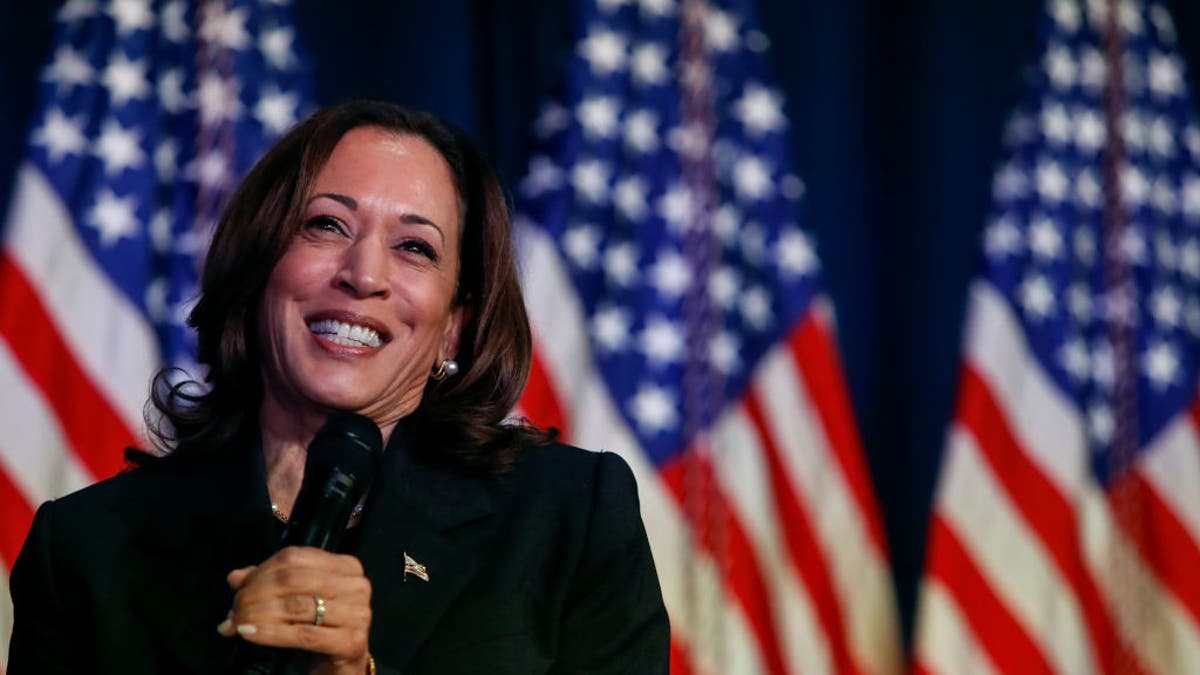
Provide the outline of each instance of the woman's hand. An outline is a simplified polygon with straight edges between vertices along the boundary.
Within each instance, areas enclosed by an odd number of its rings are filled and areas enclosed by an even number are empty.
[[[234,570],[227,577],[227,582],[236,593],[230,615],[218,628],[218,632],[227,637],[237,634],[247,641],[266,646],[299,649],[326,656],[314,673],[333,675],[361,675],[367,672],[369,631],[372,619],[370,605],[371,587],[359,560],[353,556],[336,554],[310,547],[286,547],[258,565]],[[320,625],[316,625],[318,598],[323,601],[324,609]]]

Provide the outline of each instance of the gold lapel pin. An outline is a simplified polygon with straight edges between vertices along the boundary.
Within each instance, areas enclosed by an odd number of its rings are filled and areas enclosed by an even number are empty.
[[[404,555],[404,573],[403,580],[406,581],[409,573],[424,581],[429,582],[429,577],[425,565],[419,563],[405,552]]]

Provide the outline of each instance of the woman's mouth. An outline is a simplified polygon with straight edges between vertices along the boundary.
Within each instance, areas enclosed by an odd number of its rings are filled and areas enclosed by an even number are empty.
[[[308,325],[310,331],[324,339],[339,345],[349,346],[377,348],[384,343],[379,332],[367,326],[330,319],[325,319],[311,322]]]

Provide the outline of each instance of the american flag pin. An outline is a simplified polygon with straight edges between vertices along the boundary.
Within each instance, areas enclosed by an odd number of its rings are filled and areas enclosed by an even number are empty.
[[[403,580],[407,582],[407,577],[411,574],[424,581],[429,582],[429,577],[425,565],[418,562],[405,552],[404,555],[404,573]]]

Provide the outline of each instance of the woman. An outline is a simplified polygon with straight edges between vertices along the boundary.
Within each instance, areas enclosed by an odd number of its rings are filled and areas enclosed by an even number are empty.
[[[618,457],[565,447],[529,427],[505,423],[530,369],[531,341],[515,270],[505,198],[491,170],[463,136],[431,116],[376,102],[351,102],[320,112],[294,129],[261,159],[238,189],[217,228],[205,267],[201,298],[189,320],[199,335],[199,360],[208,367],[206,392],[157,380],[153,402],[165,420],[158,439],[173,450],[163,458],[140,457],[139,468],[41,507],[10,580],[16,609],[9,673],[226,672],[240,642],[311,652],[312,673],[666,673],[668,622],[640,518],[631,471]],[[378,425],[387,443],[380,472],[346,533],[342,554],[295,547],[272,552],[302,481],[307,444],[330,413],[345,410],[363,413]]]

